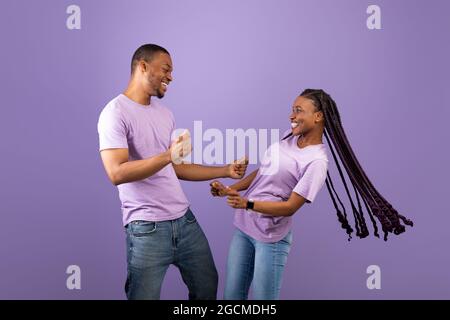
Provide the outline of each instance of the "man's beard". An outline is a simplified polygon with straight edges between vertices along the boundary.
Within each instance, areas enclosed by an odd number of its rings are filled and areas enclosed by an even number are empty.
[[[156,94],[157,98],[162,99],[164,97],[164,93],[163,93],[158,89],[156,90],[157,94],[157,96]]]
[[[165,93],[162,89],[161,86],[161,82],[160,80],[156,89],[155,88],[157,98],[161,99],[162,98],[164,97]]]
[[[153,87],[154,92],[155,93],[151,95],[154,96],[155,96],[160,99],[164,97],[165,93],[161,91],[161,81],[158,81],[158,85],[157,87]],[[148,82],[152,84],[154,79],[150,78],[148,78]]]

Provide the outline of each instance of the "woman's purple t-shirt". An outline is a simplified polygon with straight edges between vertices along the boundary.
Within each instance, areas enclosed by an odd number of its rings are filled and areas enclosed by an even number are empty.
[[[270,146],[264,155],[258,173],[249,187],[241,196],[257,201],[287,201],[293,191],[306,199],[309,203],[313,202],[317,194],[322,187],[326,179],[328,164],[327,152],[324,144],[312,145],[300,149],[297,144],[298,136],[292,136]],[[236,209],[234,219],[234,225],[239,229],[256,240],[263,242],[276,242],[284,238],[290,230],[293,216],[279,217],[258,213],[252,210]]]

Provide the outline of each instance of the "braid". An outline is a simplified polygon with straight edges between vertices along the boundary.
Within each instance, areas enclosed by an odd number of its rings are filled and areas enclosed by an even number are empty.
[[[413,226],[413,222],[398,213],[392,206],[375,188],[362,168],[353,151],[347,138],[341,122],[340,114],[334,101],[324,90],[307,89],[300,95],[306,98],[310,99],[318,110],[323,112],[325,120],[325,136],[340,175],[347,195],[351,205],[355,222],[356,235],[361,238],[367,237],[369,233],[364,217],[361,198],[374,228],[374,236],[379,237],[377,225],[374,216],[376,217],[381,224],[384,235],[384,240],[387,240],[388,233],[393,233],[397,235],[405,231],[405,225]],[[341,223],[342,227],[347,230],[350,241],[352,229],[348,224],[345,209],[336,192],[332,183],[330,175],[327,173],[326,185],[338,215],[338,219]],[[352,197],[345,178],[336,154],[337,154],[352,184],[356,199],[357,207]],[[343,215],[338,207],[334,195],[336,197],[343,208]]]
[[[340,175],[345,189],[351,205],[355,221],[356,235],[362,238],[367,236],[368,234],[367,227],[365,226],[365,222],[363,222],[358,212],[357,211],[352,199],[343,173],[338,160],[331,144],[327,133],[325,131],[325,136],[329,145]]]

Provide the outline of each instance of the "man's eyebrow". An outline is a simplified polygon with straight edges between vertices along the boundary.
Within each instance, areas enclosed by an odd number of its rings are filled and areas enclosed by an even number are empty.
[[[162,64],[168,67],[170,67],[168,68],[172,70],[172,66],[167,63]]]
[[[295,105],[291,108],[299,108],[303,109],[301,105]]]

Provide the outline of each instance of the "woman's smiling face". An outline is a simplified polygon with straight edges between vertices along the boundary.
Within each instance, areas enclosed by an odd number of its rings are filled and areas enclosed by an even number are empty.
[[[291,113],[290,118],[292,130],[292,135],[299,135],[304,134],[314,129],[318,126],[323,124],[323,115],[322,111],[318,111],[314,104],[312,100],[302,96],[299,96],[294,102]]]

